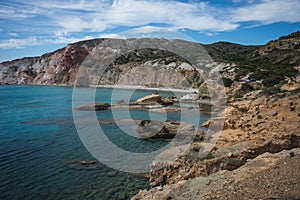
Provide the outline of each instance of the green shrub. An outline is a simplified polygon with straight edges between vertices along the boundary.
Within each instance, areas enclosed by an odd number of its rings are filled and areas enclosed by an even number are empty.
[[[232,85],[233,81],[229,78],[222,78],[223,83],[225,87],[230,87]]]
[[[272,95],[280,93],[281,91],[279,86],[273,86],[271,87],[270,87],[263,89],[264,90],[260,93],[265,94]]]
[[[300,49],[300,44],[298,44],[294,46],[294,49]]]
[[[215,158],[213,154],[210,152],[205,155],[205,159],[211,159]]]
[[[300,93],[300,88],[298,88],[296,89],[291,91],[290,93],[291,95],[295,95]]]
[[[242,95],[238,93],[239,94],[235,94],[234,97],[234,98],[239,99],[237,98],[242,98],[244,96]]]
[[[237,72],[235,76],[235,80],[239,80],[241,77],[246,76],[249,72],[249,70],[244,68],[238,68]]]
[[[280,83],[280,82],[283,78],[283,76],[279,75],[273,73],[266,77],[265,78],[262,82],[264,86],[273,86],[279,83]]]
[[[241,87],[241,90],[245,92],[249,92],[254,90],[253,86],[251,84],[247,83],[243,83]]]

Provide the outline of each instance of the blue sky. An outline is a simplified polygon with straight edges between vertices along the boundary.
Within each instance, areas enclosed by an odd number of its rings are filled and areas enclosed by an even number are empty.
[[[161,37],[186,39],[206,44],[221,41],[225,41],[243,44],[264,44],[270,40],[300,30],[300,0],[206,0],[99,0],[0,0],[0,61],[10,60],[27,56],[35,56],[61,48],[67,44],[82,40],[102,37],[117,38],[142,37]]]

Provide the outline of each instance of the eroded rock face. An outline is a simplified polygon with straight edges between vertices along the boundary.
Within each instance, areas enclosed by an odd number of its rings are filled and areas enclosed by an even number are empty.
[[[45,54],[39,57],[35,57],[19,59],[13,61],[0,63],[0,83],[3,84],[5,83],[12,84],[59,84],[72,85],[76,78],[76,74],[79,67],[90,51],[93,47],[101,42],[101,40],[98,41],[94,40],[92,41],[88,41],[84,44],[79,42],[80,43],[71,44],[64,48],[56,51],[52,53]]]
[[[161,50],[153,48],[144,49],[140,46],[144,43],[158,46],[165,43],[170,46],[182,43],[189,48],[201,46],[200,44],[177,41],[171,41],[160,39],[145,39],[127,40],[105,39],[95,39],[71,44],[66,47],[51,53],[45,54],[39,57],[26,58],[0,63],[0,84],[58,84],[83,86],[96,85],[137,85],[149,87],[155,87],[178,88],[182,89],[187,88],[198,87],[203,81],[199,71],[192,67],[189,62],[177,55],[166,50]],[[139,48],[134,50],[130,48]],[[203,55],[205,53],[203,48]]]
[[[233,170],[245,164],[248,159],[252,159],[265,152],[270,152],[275,153],[286,149],[290,149],[300,147],[300,129],[298,112],[300,109],[300,101],[298,95],[291,95],[281,99],[274,97],[263,97],[250,101],[235,102],[230,104],[225,111],[226,112],[224,129],[216,139],[215,147],[209,152],[203,152],[202,148],[204,144],[200,142],[194,142],[185,154],[175,159],[171,163],[160,160],[153,160],[153,170],[150,174],[150,182],[152,186],[176,184],[180,181],[188,180],[200,176],[206,176],[214,173],[220,170]],[[209,124],[219,123],[220,119],[216,118],[211,120],[205,124],[208,128]]]
[[[142,190],[131,199],[136,200],[154,200],[177,199],[242,199],[260,199],[277,198],[294,199],[300,195],[299,189],[299,181],[298,181],[300,174],[299,166],[300,162],[300,148],[296,148],[288,151],[283,151],[275,154],[265,153],[257,157],[252,160],[248,160],[246,164],[239,168],[232,171],[222,170],[209,176],[199,177],[189,180],[179,181],[173,184],[155,187],[148,191],[146,190]]]

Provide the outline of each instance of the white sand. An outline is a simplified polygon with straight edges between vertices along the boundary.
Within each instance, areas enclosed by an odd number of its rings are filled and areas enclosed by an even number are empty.
[[[173,92],[184,93],[198,93],[198,90],[196,89],[190,88],[184,89],[166,88],[150,88],[145,86],[135,85],[89,85],[89,87],[104,88],[108,88],[125,89],[135,89],[159,91]]]

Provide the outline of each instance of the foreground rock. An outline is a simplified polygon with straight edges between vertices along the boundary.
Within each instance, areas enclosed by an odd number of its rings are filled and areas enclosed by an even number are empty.
[[[110,104],[103,102],[98,102],[94,104],[88,104],[80,106],[75,108],[77,110],[97,110],[95,111],[102,110],[107,110],[110,106]]]
[[[235,199],[298,199],[300,196],[300,185],[299,181],[300,173],[300,148],[296,148],[288,151],[284,151],[275,154],[265,153],[252,160],[249,160],[244,166],[232,171],[223,170],[206,177],[199,177],[185,181],[180,181],[175,184],[155,187],[148,191],[144,189],[132,198],[134,200],[152,200],[181,199]]]
[[[212,138],[215,146],[208,152],[202,151],[205,147],[206,143],[200,142],[193,142],[185,153],[177,157],[171,162],[167,162],[162,159],[154,160],[151,166],[152,171],[149,176],[150,183],[153,187],[162,186],[173,188],[172,185],[201,176],[207,176],[215,173],[221,170],[234,170],[246,164],[249,159],[253,159],[266,152],[276,153],[282,151],[300,147],[300,117],[299,113],[300,109],[300,99],[298,94],[290,94],[285,97],[280,99],[276,97],[263,97],[250,101],[235,102],[230,104],[225,111],[225,122],[223,130],[220,133],[218,138]],[[214,125],[220,123],[220,118],[217,117],[204,124],[205,126]],[[174,147],[174,151],[168,150],[169,152],[161,152],[165,155],[161,158],[167,158],[168,153],[172,156],[172,152],[177,152]]]

